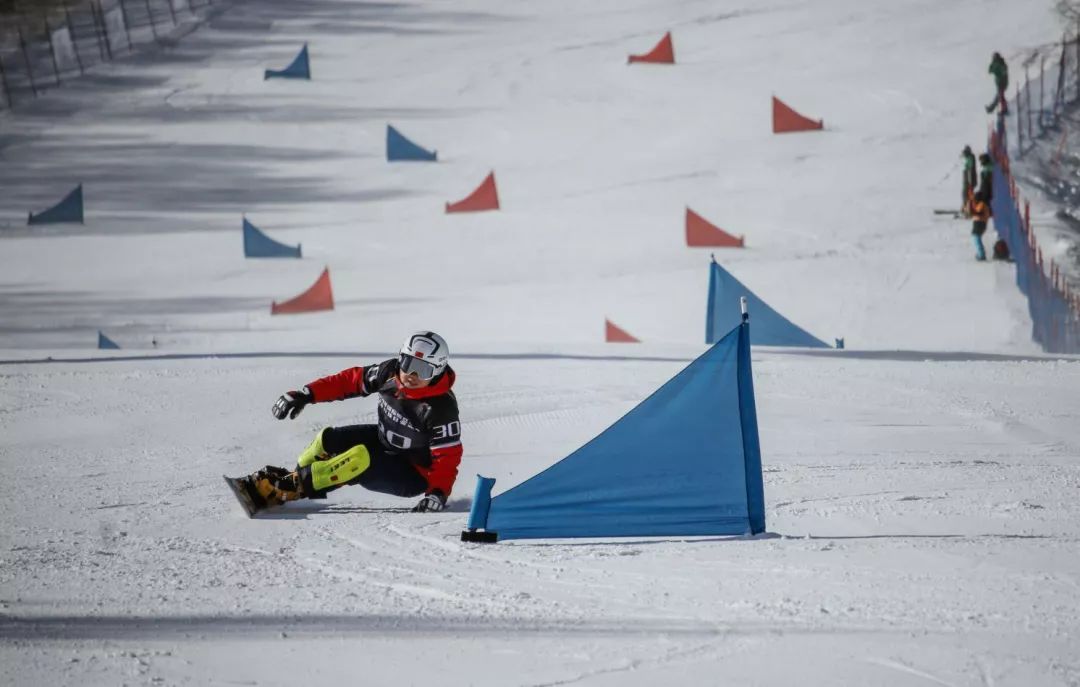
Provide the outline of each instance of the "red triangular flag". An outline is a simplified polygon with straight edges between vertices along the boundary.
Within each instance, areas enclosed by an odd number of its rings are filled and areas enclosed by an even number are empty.
[[[628,59],[628,65],[637,62],[659,64],[675,64],[675,58],[671,33],[667,32],[655,47],[647,53],[642,55],[630,55]]]
[[[687,245],[691,247],[727,247],[740,248],[744,246],[744,240],[742,236],[736,237],[715,226],[687,207],[686,211],[685,228]]]
[[[465,198],[455,203],[446,203],[446,213],[469,212],[499,210],[499,202],[494,172],[491,172],[474,192]]]
[[[773,118],[773,133],[780,133],[819,130],[823,130],[823,120],[812,120],[800,114],[774,96],[772,100]]]
[[[334,310],[334,305],[329,271],[326,267],[323,273],[309,289],[297,296],[280,304],[276,302],[272,303],[271,315],[290,314],[330,310]]]
[[[614,324],[609,320],[605,319],[605,341],[611,343],[640,343],[640,340],[631,335],[624,330]]]

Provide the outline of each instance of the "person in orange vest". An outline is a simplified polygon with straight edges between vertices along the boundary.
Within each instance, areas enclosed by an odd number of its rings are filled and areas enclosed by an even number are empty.
[[[982,236],[986,231],[988,221],[990,217],[990,208],[984,193],[980,191],[974,195],[970,208],[973,221],[971,234],[976,250],[976,261],[986,261],[986,256],[985,248],[982,240]]]

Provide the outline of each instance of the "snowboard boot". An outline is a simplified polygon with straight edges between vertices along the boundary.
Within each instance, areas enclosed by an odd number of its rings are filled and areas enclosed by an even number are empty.
[[[244,479],[245,487],[254,502],[260,509],[281,504],[306,497],[303,486],[298,474],[276,466],[268,466]]]

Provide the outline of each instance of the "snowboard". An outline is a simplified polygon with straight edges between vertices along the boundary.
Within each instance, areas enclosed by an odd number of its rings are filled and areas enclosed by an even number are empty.
[[[255,514],[261,510],[255,503],[247,491],[241,478],[233,478],[223,475],[224,480],[249,518],[253,518]]]

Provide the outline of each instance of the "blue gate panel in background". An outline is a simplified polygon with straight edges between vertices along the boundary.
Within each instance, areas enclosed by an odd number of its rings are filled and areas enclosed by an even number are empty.
[[[58,203],[50,208],[38,214],[29,213],[28,225],[39,225],[55,223],[83,223],[84,219],[83,192],[81,183]]]
[[[308,47],[306,43],[291,64],[282,70],[265,70],[264,75],[264,80],[274,78],[303,79],[311,80]]]
[[[99,329],[98,334],[98,343],[97,348],[101,350],[119,350],[120,346],[104,334]]]
[[[280,243],[272,239],[244,218],[243,223],[243,238],[244,254],[246,258],[302,258],[300,243],[296,247]]]
[[[437,151],[429,151],[411,141],[392,126],[388,124],[387,129],[386,151],[387,161],[437,161]]]
[[[828,344],[816,338],[777,312],[728,272],[718,265],[714,259],[711,264],[709,281],[706,330],[706,343],[714,343],[725,332],[738,323],[740,297],[747,297],[749,312],[753,313],[754,323],[751,344],[756,345],[827,348]]]

